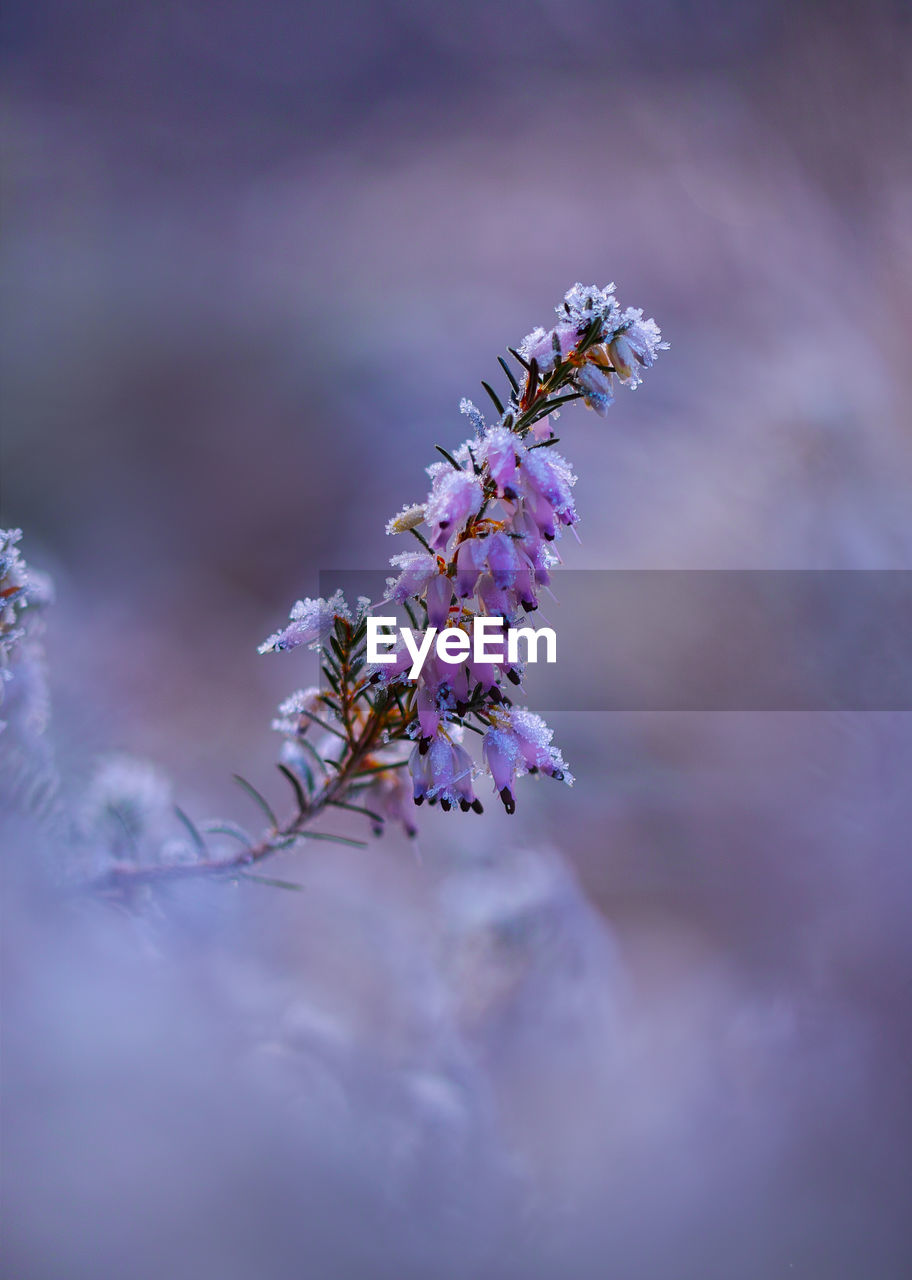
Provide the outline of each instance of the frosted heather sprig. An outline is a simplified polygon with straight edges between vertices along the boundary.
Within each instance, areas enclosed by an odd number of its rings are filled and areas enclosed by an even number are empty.
[[[476,433],[451,452],[437,447],[443,458],[427,468],[433,485],[424,503],[406,507],[387,524],[387,533],[412,532],[424,550],[395,555],[390,562],[400,575],[388,581],[387,600],[404,605],[412,619],[439,629],[458,628],[468,633],[477,616],[499,618],[505,629],[536,608],[558,558],[553,544],[579,520],[572,492],[576,479],[569,464],[555,449],[554,420],[563,404],[578,398],[603,415],[612,401],[615,381],[635,388],[664,345],[658,326],[638,309],[621,310],[610,284],[606,289],[575,284],[557,308],[558,322],[551,330],[535,329],[511,353],[520,369],[499,360],[510,389],[504,402],[489,384],[483,383],[498,416],[490,425],[472,402],[464,399],[459,406]],[[509,662],[477,664],[471,658],[455,667],[430,658],[413,681],[406,675],[407,654],[398,661],[373,671],[370,678],[393,691],[402,704],[406,734],[417,742],[409,758],[414,801],[481,811],[471,779],[486,771],[509,814],[515,811],[515,780],[525,773],[542,772],[572,785],[573,779],[540,716],[512,705],[512,693],[522,686],[522,667]],[[474,764],[459,740],[465,728],[481,733],[481,767]]]
[[[562,405],[579,398],[602,415],[611,403],[615,382],[635,388],[664,345],[657,325],[636,308],[622,311],[612,289],[577,284],[565,295],[552,330],[536,329],[514,351],[515,369],[500,360],[510,388],[504,400],[483,383],[498,415],[490,424],[467,398],[459,404],[475,434],[428,467],[432,487],[423,502],[405,505],[387,524],[388,534],[411,534],[421,546],[393,555],[385,602],[404,606],[416,630],[457,628],[468,632],[475,617],[498,617],[506,628],[534,609],[558,559],[554,546],[564,530],[577,524],[573,469],[556,450],[553,422]],[[311,742],[317,730],[362,734],[371,723],[379,723],[382,750],[373,752],[371,767],[378,771],[366,792],[390,785],[382,764],[408,765],[413,803],[439,803],[443,809],[482,810],[473,783],[486,772],[509,813],[514,811],[516,778],[538,771],[572,784],[572,777],[541,718],[511,700],[524,679],[521,666],[507,662],[478,664],[471,658],[455,666],[430,657],[412,680],[410,654],[400,649],[391,664],[364,669],[366,623],[361,614],[356,625],[334,599],[298,602],[287,629],[269,640],[264,648],[284,648],[305,639],[322,650],[327,691],[309,690],[309,706],[292,725],[286,715],[276,726],[286,736],[286,763],[320,755]],[[480,762],[475,763],[463,743],[466,728],[482,735]],[[315,626],[333,612],[337,633],[322,647]],[[397,743],[414,742],[406,763],[397,752]],[[310,620],[305,636],[298,638],[302,617]],[[396,813],[405,815],[399,786]]]
[[[313,829],[313,819],[333,807],[361,813],[378,835],[392,818],[414,835],[414,806],[427,802],[448,809],[483,811],[474,784],[487,775],[509,814],[516,810],[516,781],[525,774],[543,774],[572,785],[573,779],[543,719],[513,701],[523,682],[523,665],[512,661],[443,663],[432,654],[412,679],[410,654],[398,649],[391,663],[371,667],[366,660],[369,601],[362,597],[352,609],[338,591],[332,597],[297,601],[286,626],[260,645],[260,653],[306,646],[318,651],[325,685],[296,692],[281,705],[274,727],[284,738],[279,766],[296,800],[292,814],[281,822],[266,799],[246,781],[238,780],[270,821],[266,833],[255,842],[233,824],[210,824],[203,834],[181,815],[199,847],[198,870],[236,871],[302,839],[342,839]],[[476,617],[499,619],[505,629],[536,608],[559,559],[555,544],[579,519],[572,492],[576,479],[569,463],[557,452],[554,424],[563,405],[578,399],[603,416],[612,402],[616,384],[635,388],[666,344],[655,322],[633,307],[622,311],[611,284],[603,289],[575,284],[565,296],[552,329],[535,328],[510,354],[516,364],[497,357],[509,387],[502,399],[490,384],[482,383],[497,415],[489,422],[469,399],[459,405],[475,433],[451,451],[437,445],[441,458],[426,468],[432,485],[424,500],[405,506],[386,525],[387,534],[410,535],[419,545],[394,555],[383,606],[402,605],[415,630],[470,629]],[[231,834],[243,847],[227,858],[211,855],[207,835]],[[477,760],[466,749],[466,730],[482,738]]]

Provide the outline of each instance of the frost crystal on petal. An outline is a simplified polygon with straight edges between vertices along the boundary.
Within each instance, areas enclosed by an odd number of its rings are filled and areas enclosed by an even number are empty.
[[[523,764],[519,769],[520,773],[534,769],[547,773],[572,786],[575,779],[567,769],[561,751],[552,745],[553,731],[540,716],[524,707],[512,707],[509,714],[510,726],[516,736],[518,748]]]
[[[393,517],[386,523],[386,533],[389,535],[407,532],[422,523],[425,517],[425,504],[416,504],[406,505]]]
[[[653,319],[643,319],[642,308],[628,308],[620,318],[616,331],[607,346],[609,356],[620,380],[633,389],[642,381],[639,369],[651,367],[655,361],[658,351],[668,349],[669,343],[661,341],[661,331]]]
[[[479,463],[487,463],[491,475],[500,489],[509,488],[515,478],[517,454],[524,452],[524,448],[515,433],[503,426],[495,426],[486,433],[479,445],[477,455]]]
[[[420,595],[432,578],[440,572],[436,556],[424,551],[399,553],[391,558],[390,563],[394,568],[400,569],[400,577],[387,579],[387,590],[385,598],[400,603],[411,597]]]
[[[529,496],[545,502],[563,523],[572,523],[576,518],[571,490],[576,482],[576,477],[566,460],[552,449],[529,451],[523,459],[522,468],[524,489]]]
[[[593,285],[585,286],[578,282],[566,293],[563,303],[556,308],[557,314],[562,317],[566,317],[580,329],[590,324],[594,317],[602,321],[602,333],[606,332],[615,325],[620,314],[619,306],[614,293],[615,286],[613,282],[601,289]]]
[[[544,358],[552,363],[550,333],[540,326],[536,326],[521,342],[518,349],[522,357],[528,362],[534,359],[538,361],[540,369]]]
[[[351,621],[351,615],[340,589],[330,599],[318,598],[307,598],[297,601],[290,611],[288,626],[272,635],[257,648],[261,654],[273,651],[283,651],[305,644],[316,649],[329,632],[336,617]]]
[[[481,483],[472,473],[455,470],[450,466],[447,471],[438,473],[435,477],[434,486],[426,506],[426,518],[432,531],[431,546],[438,550],[444,547],[452,533],[471,515],[477,513],[483,500]]]
[[[519,352],[527,362],[535,360],[541,372],[547,372],[551,370],[558,356],[565,358],[576,346],[579,337],[577,325],[564,316],[562,322],[549,331],[538,327],[528,334],[519,347]]]

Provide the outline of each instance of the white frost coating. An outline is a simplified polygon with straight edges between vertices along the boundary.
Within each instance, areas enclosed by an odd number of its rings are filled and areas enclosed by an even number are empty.
[[[564,360],[576,347],[579,335],[576,324],[565,321],[549,331],[538,327],[525,337],[519,348],[520,353],[526,361],[530,362],[534,359],[542,373],[550,372],[558,355]]]
[[[310,716],[318,713],[322,718],[335,719],[334,713],[320,699],[320,689],[314,686],[291,693],[278,707],[278,716],[273,719],[271,726],[273,730],[286,735],[293,736],[305,731],[312,723]]]
[[[308,597],[295,603],[289,614],[290,624],[282,630],[273,634],[257,648],[260,653],[289,650],[305,643],[316,649],[330,631],[337,616],[351,621],[351,614],[341,591],[337,590],[329,599]]]
[[[471,450],[477,442],[473,440],[465,440],[456,448],[448,451],[455,461],[471,473],[472,467],[472,457]],[[434,481],[448,472],[454,470],[450,462],[442,458],[430,464],[425,468],[426,474]]]
[[[385,599],[401,603],[411,597],[419,596],[439,570],[436,556],[423,550],[398,554],[390,559],[390,565],[400,570],[399,578],[387,578]]]
[[[397,534],[407,532],[421,524],[425,518],[425,505],[423,503],[406,505],[386,523],[386,531],[387,535]]]
[[[617,324],[620,314],[620,308],[614,293],[615,286],[613,282],[601,289],[593,285],[585,286],[578,282],[566,293],[563,303],[558,305],[555,309],[559,317],[566,318],[579,327],[587,326],[594,317],[599,317],[603,323],[602,333]]]
[[[467,417],[471,423],[477,435],[483,435],[485,431],[486,425],[484,415],[470,399],[463,397],[459,404],[459,409],[460,413]]]
[[[476,455],[479,463],[486,463],[491,474],[498,486],[502,489],[511,485],[515,477],[517,460],[517,456],[525,453],[525,448],[515,433],[503,426],[498,425],[488,430],[478,446]]]
[[[454,528],[480,509],[483,498],[482,488],[478,479],[471,472],[457,471],[450,466],[446,472],[438,473],[426,507],[427,521],[432,530],[431,545],[438,549],[445,544]]]

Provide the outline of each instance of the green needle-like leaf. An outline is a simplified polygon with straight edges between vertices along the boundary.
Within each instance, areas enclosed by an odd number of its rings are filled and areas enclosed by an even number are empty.
[[[463,469],[450,453],[446,449],[439,445],[434,445],[435,449],[458,471],[462,471]]]
[[[309,803],[300,780],[295,775],[290,768],[280,762],[277,766],[279,770],[291,785],[294,792],[300,813],[304,813],[309,807]],[[308,783],[313,790],[313,779],[308,770]]]
[[[219,834],[231,836],[248,848],[254,843],[249,834],[239,825],[226,821],[224,822],[214,822],[205,824],[204,830],[209,834]]]
[[[514,392],[518,395],[520,390],[519,385],[508,364],[500,355],[497,358],[509,381]]]
[[[385,818],[381,815],[365,806],[356,805],[343,801],[334,799],[329,801],[328,803],[338,808],[358,813],[368,817],[373,821],[379,824],[385,824]]]
[[[510,354],[513,355],[520,365],[528,371],[530,368],[529,362],[524,359],[516,349],[512,347],[508,347],[507,349]]]
[[[179,806],[175,805],[174,810],[175,814],[187,831],[198,853],[203,855],[207,853],[207,848],[204,839],[199,830],[190,818]]]
[[[248,880],[266,885],[272,887],[301,892],[304,891],[305,886],[298,883],[254,873],[242,871],[237,873],[236,878]]]
[[[491,399],[500,415],[502,416],[504,412],[504,406],[491,386],[486,382],[482,380],[481,384]]]
[[[422,533],[416,528],[412,528],[408,531],[413,534],[422,545],[428,552],[432,552],[432,548]]]
[[[345,734],[309,710],[302,710],[300,713],[326,731],[348,742]],[[333,710],[337,710],[332,701],[324,696],[324,700]],[[307,746],[306,739],[300,738],[298,740]]]
[[[264,813],[270,823],[272,829],[277,830],[279,826],[278,820],[269,803],[255,787],[240,775],[234,773],[233,777],[235,781]]]

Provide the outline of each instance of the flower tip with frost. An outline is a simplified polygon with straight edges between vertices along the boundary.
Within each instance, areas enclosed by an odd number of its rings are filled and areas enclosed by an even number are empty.
[[[325,639],[338,617],[351,622],[351,614],[341,591],[337,590],[330,598],[306,598],[295,603],[290,612],[288,626],[267,638],[257,649],[260,654],[289,650],[306,643],[315,649]]]
[[[434,485],[426,506],[426,518],[431,530],[430,544],[437,551],[443,550],[457,527],[480,509],[483,499],[482,486],[476,477],[468,472],[449,468],[440,472],[435,476]]]
[[[412,504],[405,507],[386,523],[386,535],[400,534],[414,529],[425,520],[425,504]]]

